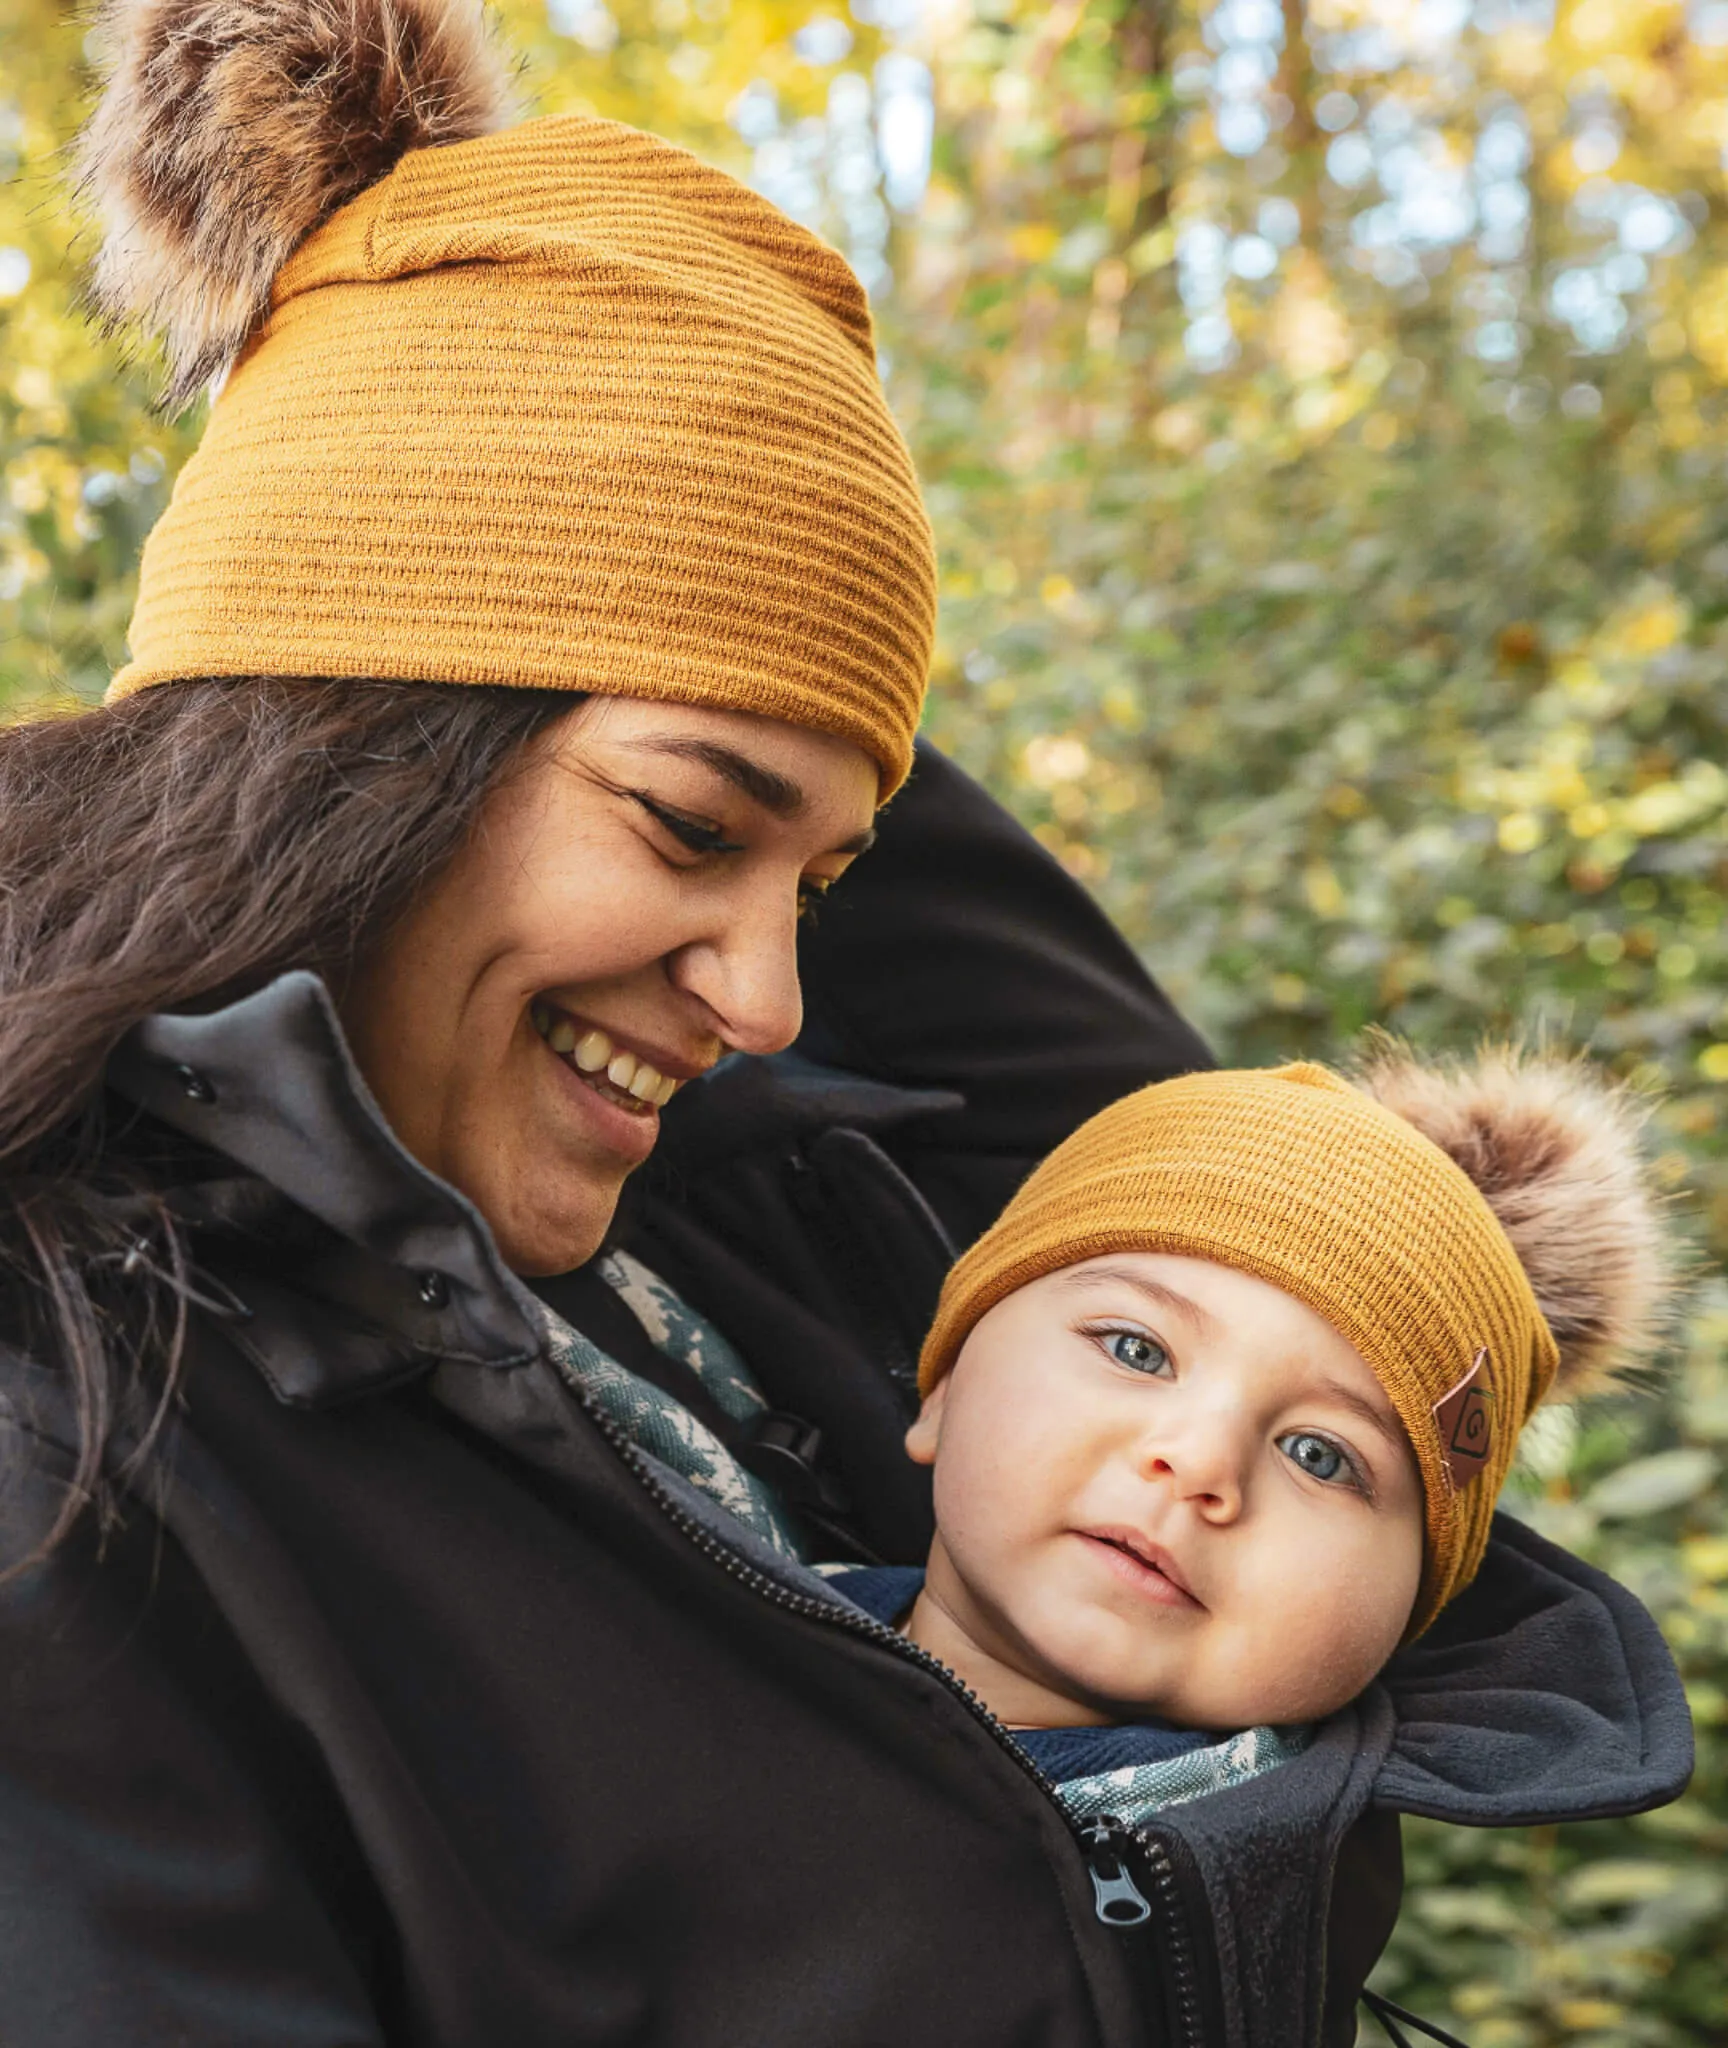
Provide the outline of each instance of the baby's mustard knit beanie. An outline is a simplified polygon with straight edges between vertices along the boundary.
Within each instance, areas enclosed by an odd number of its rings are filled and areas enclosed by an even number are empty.
[[[104,219],[94,292],[112,320],[140,319],[166,336],[176,401],[226,372],[205,431],[145,549],[130,651],[109,698],[178,679],[265,674],[521,685],[705,704],[764,714],[849,739],[877,761],[884,796],[906,775],[934,636],[933,547],[909,454],[882,396],[865,292],[839,255],[742,184],[651,135],[579,115],[505,126],[507,94],[477,0],[112,0],[104,19],[112,76],[83,143],[84,180]]]
[[[1366,1060],[1356,1085],[1318,1064],[1196,1074],[1150,1086],[1109,1106],[1055,1151],[951,1271],[921,1358],[920,1387],[926,1393],[953,1365],[974,1325],[1008,1295],[1044,1275],[1100,1255],[1134,1249],[1203,1258],[1262,1278],[1311,1307],[1353,1344],[1383,1384],[1417,1457],[1426,1505],[1425,1569],[1409,1633],[1418,1634],[1477,1571],[1520,1429],[1549,1390],[1581,1392],[1651,1343],[1667,1284],[1657,1205],[1646,1180],[1632,1101],[1579,1062],[1494,1051],[1468,1067],[1425,1066],[1388,1042]]]

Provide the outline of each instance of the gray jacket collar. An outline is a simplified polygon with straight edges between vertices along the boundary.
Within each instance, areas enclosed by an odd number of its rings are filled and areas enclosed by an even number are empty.
[[[419,1165],[391,1133],[354,1064],[324,984],[311,973],[291,971],[256,993],[208,1015],[152,1015],[129,1032],[109,1061],[108,1086],[184,1137],[244,1169],[243,1176],[197,1180],[174,1191],[175,1207],[219,1262],[238,1305],[228,1329],[285,1401],[308,1406],[362,1394],[447,1361],[502,1370],[525,1363],[538,1350],[538,1319],[526,1290],[504,1267],[485,1220],[467,1199]]]

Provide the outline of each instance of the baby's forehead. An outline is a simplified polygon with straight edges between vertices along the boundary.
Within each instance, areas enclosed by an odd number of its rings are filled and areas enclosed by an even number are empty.
[[[1146,1323],[1163,1342],[1205,1353],[1245,1356],[1294,1392],[1331,1396],[1404,1435],[1382,1382],[1346,1335],[1315,1309],[1267,1278],[1231,1264],[1153,1250],[1120,1249],[1075,1260],[1030,1285],[1039,1292],[1038,1308],[1055,1319],[1102,1312],[1126,1314]]]
[[[1090,1255],[1082,1254],[1032,1284],[1048,1289],[1053,1298],[1110,1290],[1140,1297],[1203,1330],[1221,1334],[1228,1325],[1254,1321],[1274,1328],[1278,1323],[1332,1330],[1332,1325],[1313,1308],[1273,1280],[1240,1264],[1148,1247],[1128,1246]]]

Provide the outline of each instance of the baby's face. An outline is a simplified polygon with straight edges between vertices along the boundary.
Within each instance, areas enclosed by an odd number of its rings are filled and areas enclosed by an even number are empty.
[[[1378,1380],[1354,1347],[1313,1311],[1265,1281],[1203,1260],[1128,1251],[1080,1263],[1022,1288],[982,1318],[907,1437],[912,1456],[933,1464],[938,1534],[910,1633],[956,1669],[1010,1725],[1047,1726],[1159,1716],[1185,1726],[1226,1729],[1313,1720],[1348,1702],[1377,1673],[1400,1641],[1419,1589],[1424,1521],[1419,1475],[1406,1437]]]

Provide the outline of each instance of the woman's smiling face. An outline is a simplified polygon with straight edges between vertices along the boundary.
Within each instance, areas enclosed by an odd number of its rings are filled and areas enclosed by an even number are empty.
[[[601,1243],[627,1176],[653,1149],[665,1100],[730,1049],[765,1054],[789,1044],[802,1021],[795,948],[798,914],[868,846],[878,793],[877,765],[846,741],[749,714],[630,699],[589,699],[558,723],[490,800],[462,853],[351,980],[340,1006],[357,1061],[393,1130],[421,1163],[469,1196],[489,1221],[507,1264],[526,1275],[565,1272],[589,1258]]]
[[[1187,1726],[1226,1729],[1314,1720],[1354,1698],[1397,1648],[1414,1606],[1423,1561],[1423,1502],[1414,1457],[1383,1388],[1356,1349],[1310,1308],[1257,1277],[1199,1259],[1128,1251],[1086,1261],[1024,1286],[982,1317],[907,1438],[913,1457],[934,1464],[938,1534],[910,1631],[1013,1725],[1050,1726],[1159,1716]]]

